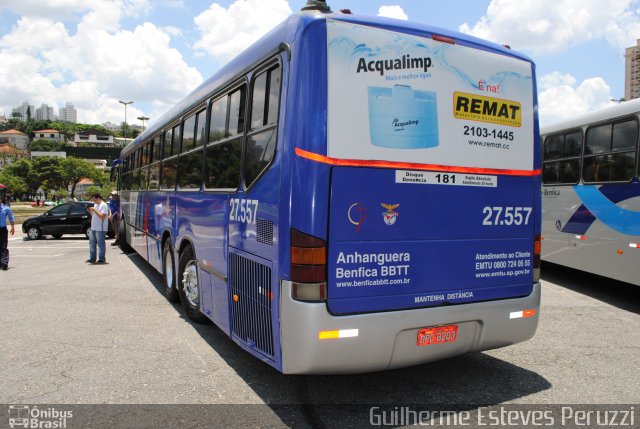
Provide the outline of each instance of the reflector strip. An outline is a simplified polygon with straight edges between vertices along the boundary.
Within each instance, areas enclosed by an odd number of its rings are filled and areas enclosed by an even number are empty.
[[[587,237],[583,235],[576,235],[575,238],[579,240],[586,241]]]
[[[640,248],[640,244],[635,243],[631,243],[630,242],[629,247],[636,248]]]
[[[455,44],[456,43],[454,39],[449,37],[444,36],[435,34],[432,34],[432,39],[436,41],[444,42],[445,43]]]
[[[359,329],[346,329],[344,330],[322,331],[319,332],[318,337],[319,340],[356,337],[359,335]]]
[[[532,310],[527,310],[512,312],[510,314],[510,319],[521,318],[531,317],[535,315],[535,310],[531,309]]]
[[[439,165],[435,164],[426,164],[372,160],[358,160],[333,158],[309,152],[299,148],[295,149],[297,155],[303,158],[330,165],[341,166],[370,167],[376,167],[400,169],[407,169],[433,171],[442,171],[462,173],[481,174],[495,174],[515,176],[537,176],[541,174],[541,170],[518,170],[468,167]]]

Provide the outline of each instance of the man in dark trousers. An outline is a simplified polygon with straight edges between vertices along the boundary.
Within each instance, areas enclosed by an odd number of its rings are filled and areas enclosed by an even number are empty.
[[[121,215],[120,210],[120,200],[118,192],[114,190],[111,194],[109,201],[109,206],[111,214],[110,219],[112,222],[114,231],[116,235],[116,240],[110,245],[115,246],[119,244],[119,231]]]
[[[4,198],[0,201],[0,269],[4,271],[8,270],[9,259],[8,240],[8,236],[9,232],[13,236],[15,233],[15,220],[12,212],[6,201]],[[7,230],[7,219],[9,222],[11,227],[10,231]]]

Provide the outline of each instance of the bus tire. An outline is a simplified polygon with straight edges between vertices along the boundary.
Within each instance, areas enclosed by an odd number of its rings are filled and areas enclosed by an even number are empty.
[[[176,286],[175,263],[173,249],[169,239],[167,240],[163,247],[163,255],[162,259],[164,291],[164,295],[167,300],[174,303],[179,301],[179,293]]]
[[[181,253],[179,261],[179,268],[178,273],[180,297],[186,312],[188,318],[193,321],[199,323],[206,321],[206,317],[200,312],[200,301],[201,295],[199,286],[197,262],[194,255],[193,249],[189,246]]]
[[[118,243],[121,250],[126,253],[134,251],[133,250],[133,249],[130,245],[127,239],[126,229],[127,230],[124,220],[120,223],[119,230],[117,236]]]

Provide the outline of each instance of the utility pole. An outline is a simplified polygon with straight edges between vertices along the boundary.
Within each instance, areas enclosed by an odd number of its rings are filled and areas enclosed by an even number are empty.
[[[125,146],[127,143],[127,105],[131,104],[134,102],[132,101],[125,102],[120,100],[118,102],[124,105],[125,118],[124,125],[124,132]]]
[[[150,117],[142,116],[141,117],[137,117],[137,119],[142,121],[142,130],[144,133],[145,129],[145,121],[150,119],[148,118]]]

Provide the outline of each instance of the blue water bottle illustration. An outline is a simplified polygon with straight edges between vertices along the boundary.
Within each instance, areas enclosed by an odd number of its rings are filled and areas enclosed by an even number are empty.
[[[407,85],[395,85],[391,88],[379,87],[368,87],[369,115],[371,143],[377,146],[389,148],[412,149],[436,147],[439,143],[436,92],[415,90]]]

